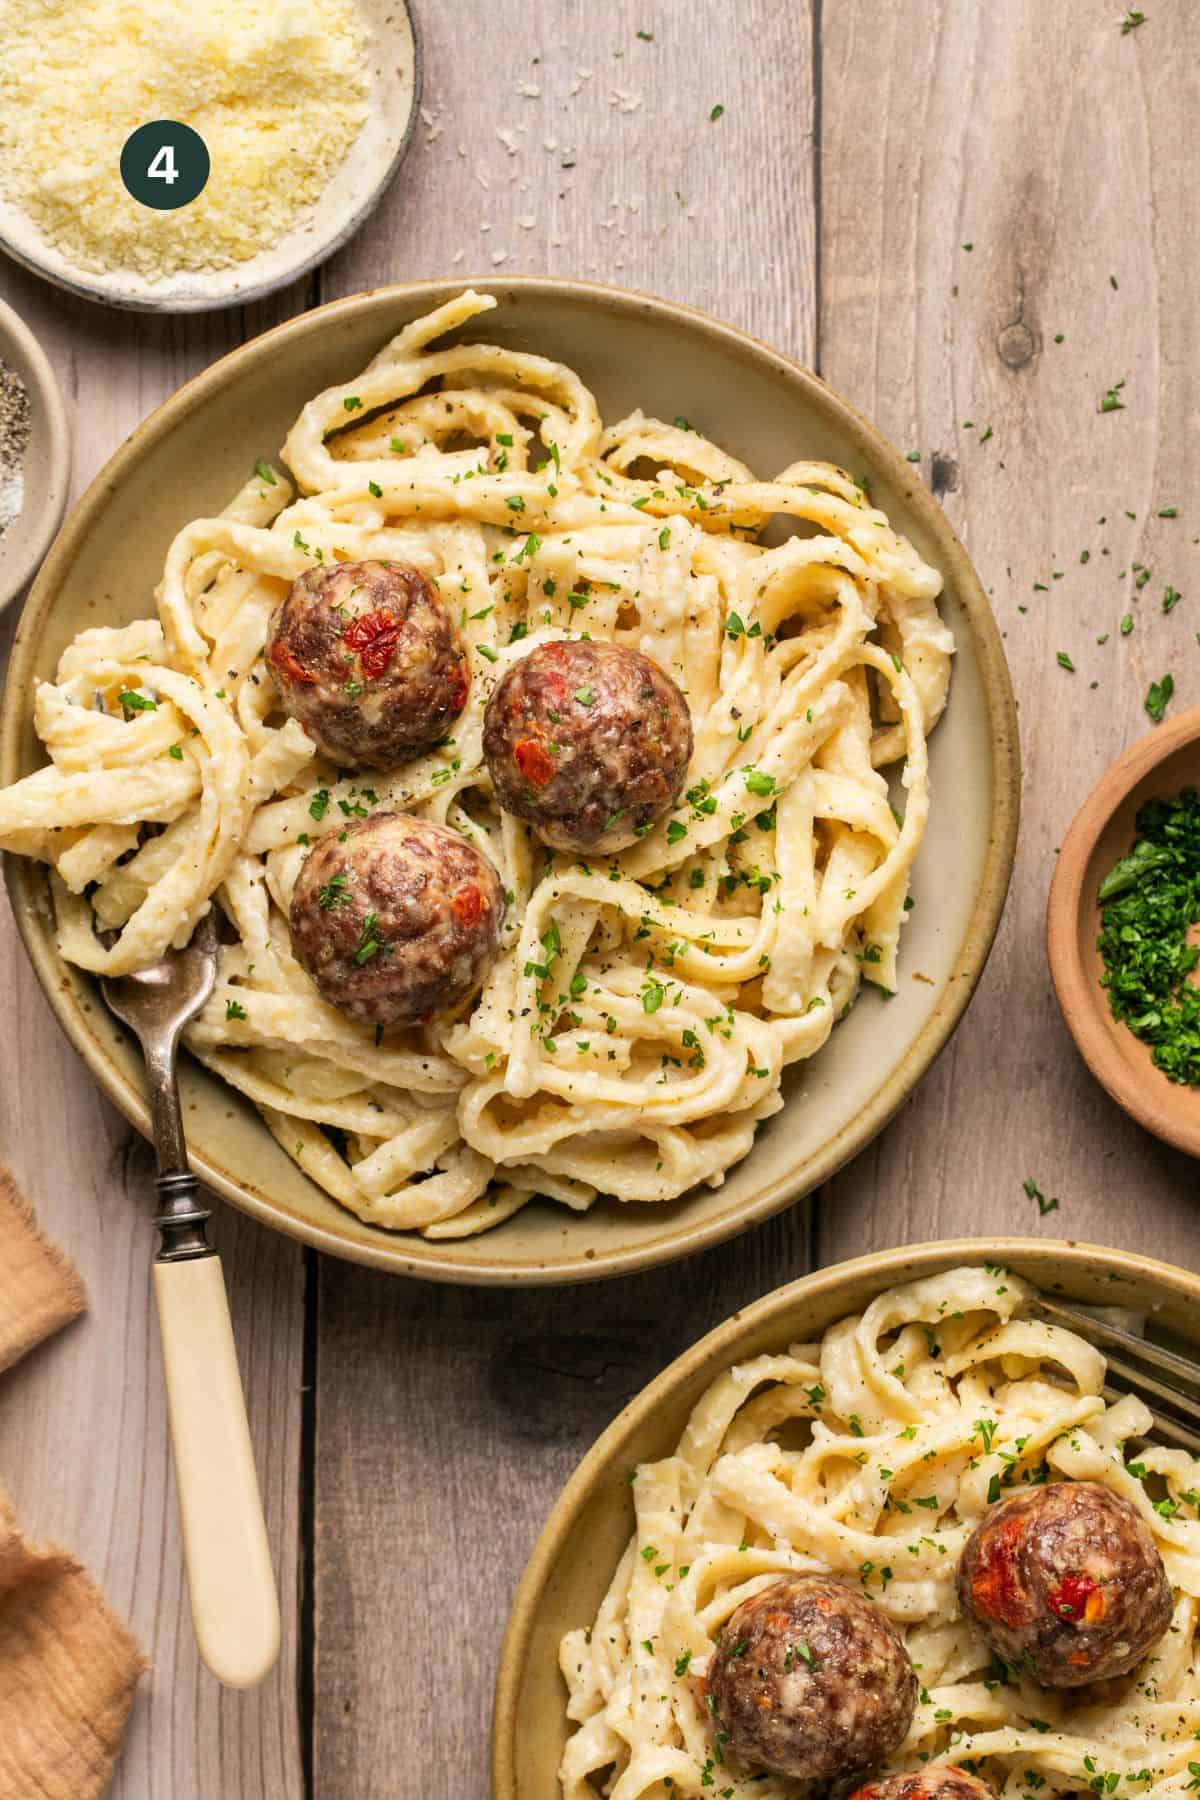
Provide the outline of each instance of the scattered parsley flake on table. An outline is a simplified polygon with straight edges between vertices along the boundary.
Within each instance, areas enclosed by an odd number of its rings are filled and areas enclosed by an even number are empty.
[[[1141,10],[1129,9],[1121,22],[1121,35],[1127,35],[1146,22],[1147,15]]]
[[[1126,409],[1120,397],[1120,392],[1126,381],[1121,380],[1106,390],[1098,405],[1098,411],[1102,414]]]
[[[1173,676],[1168,672],[1157,682],[1152,683],[1147,693],[1144,704],[1146,712],[1156,724],[1162,721],[1166,707],[1173,695],[1175,686]]]
[[[1024,1191],[1028,1197],[1037,1201],[1040,1216],[1045,1216],[1059,1208],[1059,1202],[1058,1198],[1047,1199],[1037,1182],[1032,1178],[1027,1178],[1023,1184]]]

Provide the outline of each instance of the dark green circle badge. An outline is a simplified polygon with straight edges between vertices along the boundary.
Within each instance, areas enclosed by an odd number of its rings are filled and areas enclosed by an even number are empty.
[[[158,210],[173,210],[188,204],[201,193],[210,176],[210,155],[202,137],[190,127],[177,121],[157,120],[139,127],[127,139],[121,152],[120,169],[123,183],[133,198],[143,205]]]

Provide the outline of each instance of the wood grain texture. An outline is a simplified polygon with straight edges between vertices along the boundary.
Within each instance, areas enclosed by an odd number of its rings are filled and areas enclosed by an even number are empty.
[[[420,1765],[420,1800],[484,1795],[492,1681],[510,1595],[549,1505],[586,1446],[626,1400],[683,1347],[742,1303],[807,1267],[806,1210],[801,1206],[745,1240],[677,1269],[569,1291],[498,1293],[400,1283],[326,1260],[321,1264],[316,1421],[314,1770],[318,1800],[398,1799],[397,1764]],[[324,272],[324,295],[422,274],[543,272],[600,279],[704,306],[808,361],[814,350],[814,203],[811,148],[811,23],[805,5],[690,8],[685,32],[673,9],[625,1],[589,12],[543,0],[522,8],[520,31],[500,33],[487,0],[460,0],[421,12],[426,58],[426,118],[395,189],[369,229]]]
[[[492,1676],[509,1597],[547,1508],[581,1452],[629,1394],[714,1322],[818,1260],[956,1231],[1068,1232],[1196,1263],[1195,1168],[1124,1122],[1082,1068],[1059,1022],[1043,958],[1043,913],[1055,846],[1099,772],[1143,728],[1145,687],[1170,668],[1182,703],[1199,698],[1194,332],[1200,204],[1190,166],[1200,87],[1185,8],[1162,3],[1128,36],[1109,0],[912,0],[793,3],[573,6],[530,0],[503,23],[485,0],[421,6],[426,111],[400,178],[370,226],[308,286],[250,314],[156,322],[88,309],[3,266],[0,287],[47,342],[73,406],[80,483],[159,399],[234,343],[314,300],[409,276],[553,271],[646,289],[714,311],[821,369],[920,463],[972,551],[1002,623],[1021,707],[1026,803],[1014,892],[989,970],[954,1042],[884,1137],[812,1203],[794,1211],[684,1267],[561,1293],[445,1290],[322,1262],[315,1323],[314,1710],[299,1716],[309,1685],[296,1599],[300,1560],[303,1259],[293,1247],[227,1212],[218,1221],[284,1601],[285,1647],[278,1677],[258,1696],[220,1696],[195,1662],[183,1593],[161,1383],[148,1302],[148,1153],[100,1098],[54,1026],[6,917],[0,932],[0,973],[11,1003],[0,1147],[89,1282],[91,1314],[0,1383],[0,1465],[29,1525],[78,1547],[156,1655],[114,1791],[123,1800],[301,1800],[300,1734],[310,1732],[315,1800],[471,1800],[483,1795]],[[1028,1175],[1061,1205],[1043,1219],[1021,1188]],[[1125,410],[1099,415],[1099,396],[1119,380]],[[418,1788],[398,1786],[397,1767],[417,1765]],[[1167,585],[1185,597],[1165,615]]]
[[[824,9],[821,335],[825,374],[920,462],[973,556],[1004,631],[1019,707],[1026,782],[1016,876],[994,956],[956,1038],[889,1131],[825,1193],[817,1232],[821,1262],[895,1242],[1006,1230],[1114,1243],[1194,1265],[1200,1252],[1195,1165],[1134,1127],[1089,1077],[1060,1021],[1044,955],[1044,914],[1055,851],[1074,813],[1113,756],[1151,725],[1142,705],[1149,682],[1172,670],[1180,706],[1200,698],[1197,593],[1196,367],[1188,323],[1200,302],[1193,245],[1200,217],[1184,149],[1197,100],[1197,70],[1178,7],[1150,8],[1146,25],[1122,36],[1119,7],[1018,0],[1002,8],[909,0],[882,9],[868,0],[843,0]],[[1022,1188],[1030,1176],[1060,1208],[1044,1216]],[[1125,410],[1099,413],[1101,395],[1119,380]],[[1168,584],[1185,596],[1169,615],[1161,604]]]
[[[5,904],[0,922],[0,982],[8,999],[4,1081],[0,1086],[0,1149],[49,1232],[71,1253],[90,1291],[89,1315],[0,1381],[0,1466],[27,1530],[65,1542],[88,1564],[151,1655],[112,1792],[120,1800],[199,1800],[267,1794],[295,1800],[303,1793],[296,1686],[303,1263],[298,1247],[218,1206],[212,1238],[223,1255],[268,1523],[280,1577],[284,1624],[283,1652],[274,1678],[255,1695],[224,1694],[198,1662],[190,1624],[169,1453],[163,1381],[149,1283],[154,1244],[152,1154],[100,1094],[60,1032],[38,988]],[[0,292],[33,324],[56,366],[74,420],[76,494],[147,411],[217,356],[306,302],[307,289],[255,314],[168,321],[110,313],[60,295],[10,265],[2,265]],[[5,651],[15,623],[15,609],[4,620]]]

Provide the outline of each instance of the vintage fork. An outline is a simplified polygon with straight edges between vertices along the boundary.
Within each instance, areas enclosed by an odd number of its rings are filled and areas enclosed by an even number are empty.
[[[1177,1353],[1115,1325],[1091,1310],[1038,1294],[1031,1310],[1048,1323],[1073,1330],[1106,1356],[1108,1378],[1103,1393],[1110,1402],[1131,1393],[1148,1405],[1158,1432],[1168,1442],[1200,1458],[1200,1365]]]
[[[207,1211],[188,1163],[175,1070],[180,1031],[210,998],[216,979],[217,943],[215,922],[210,912],[185,948],[138,972],[101,980],[102,993],[110,1009],[137,1035],[145,1057],[157,1167],[159,1249],[153,1269],[192,1621],[201,1658],[218,1680],[232,1687],[250,1687],[263,1679],[277,1660],[280,1640],[279,1605],[220,1258],[206,1240]]]

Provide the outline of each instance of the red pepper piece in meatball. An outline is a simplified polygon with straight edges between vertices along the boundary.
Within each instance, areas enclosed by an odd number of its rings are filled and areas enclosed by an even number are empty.
[[[837,1778],[884,1761],[902,1743],[913,1717],[918,1681],[898,1633],[882,1611],[864,1596],[832,1578],[804,1574],[777,1581],[738,1607],[724,1627],[706,1679],[710,1709],[739,1764],[803,1780]]]
[[[321,838],[304,862],[291,899],[289,923],[294,954],[325,1000],[348,1016],[365,1024],[415,1024],[456,1005],[476,991],[498,950],[506,901],[500,877],[493,864],[459,833],[429,820],[384,812]]]
[[[1014,1495],[993,1508],[968,1539],[958,1569],[959,1602],[994,1652],[1007,1663],[1026,1668],[1042,1686],[1068,1688],[1128,1673],[1166,1633],[1172,1615],[1172,1594],[1158,1549],[1144,1521],[1128,1502],[1098,1483],[1063,1481]]]
[[[675,801],[685,780],[693,742],[691,719],[685,698],[674,681],[652,660],[626,646],[585,640],[546,643],[512,664],[489,698],[484,720],[483,751],[500,806],[531,824],[546,843],[563,850],[604,854],[636,842]]]
[[[917,1771],[894,1774],[863,1786],[854,1791],[848,1800],[995,1800],[995,1790],[981,1778],[955,1765],[938,1764]]]
[[[470,691],[466,657],[448,610],[424,574],[401,563],[355,562],[315,566],[296,580],[272,620],[265,658],[285,710],[299,721],[329,759],[341,767],[391,768],[443,739],[464,707]]]

